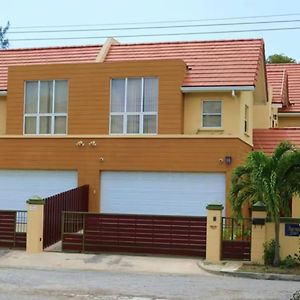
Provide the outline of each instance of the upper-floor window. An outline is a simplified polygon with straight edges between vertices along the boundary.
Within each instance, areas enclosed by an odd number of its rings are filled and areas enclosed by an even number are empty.
[[[26,134],[67,134],[67,118],[68,96],[68,82],[65,80],[51,80],[43,81],[39,80],[37,81],[26,81],[25,84],[24,132]]]
[[[144,77],[142,78],[117,78],[111,80],[111,92],[110,115],[110,134],[153,134],[157,133],[157,117],[158,95],[158,78],[152,77]]]
[[[248,105],[245,105],[244,118],[244,133],[248,133],[249,129],[249,109]]]
[[[202,127],[205,128],[213,128],[211,129],[217,128],[221,128],[222,126],[222,101],[218,100],[206,100],[208,101],[203,101],[202,114]]]

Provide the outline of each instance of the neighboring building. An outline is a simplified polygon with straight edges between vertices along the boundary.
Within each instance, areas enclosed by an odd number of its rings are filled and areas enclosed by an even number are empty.
[[[110,38],[103,46],[64,47],[32,49],[0,50],[0,57],[0,203],[0,208],[15,209],[24,207],[26,199],[33,194],[45,196],[83,184],[90,184],[90,211],[177,215],[206,215],[205,208],[208,203],[221,202],[226,206],[226,213],[230,214],[230,207],[226,199],[229,191],[231,172],[253,148],[253,128],[267,129],[276,126],[277,107],[274,103],[288,106],[294,101],[286,96],[292,89],[282,90],[275,86],[268,95],[263,40],[259,39],[193,42],[133,44],[121,44]],[[285,82],[291,82],[283,70],[279,76],[273,76],[274,80],[282,76]],[[272,67],[267,71],[273,73]]]
[[[290,63],[292,64],[271,64],[267,65],[267,74],[269,86],[273,87],[272,88],[272,98],[274,114],[273,123],[274,127],[300,127],[300,64]],[[275,111],[278,110],[278,113]]]

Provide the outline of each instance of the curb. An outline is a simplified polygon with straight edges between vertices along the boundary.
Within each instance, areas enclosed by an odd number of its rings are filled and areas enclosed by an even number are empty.
[[[218,275],[228,276],[233,277],[247,278],[261,280],[271,280],[290,281],[300,281],[300,275],[281,274],[273,273],[265,273],[245,272],[231,271],[213,270],[204,266],[201,262],[198,262],[198,266],[203,270],[211,274]]]

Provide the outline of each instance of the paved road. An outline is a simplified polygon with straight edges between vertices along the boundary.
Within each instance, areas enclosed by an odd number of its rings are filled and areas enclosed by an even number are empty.
[[[211,300],[220,299],[224,300],[247,299],[290,299],[294,291],[300,288],[300,282],[269,281],[227,277],[206,274],[202,275],[183,275],[122,273],[110,272],[88,271],[60,270],[33,270],[0,268],[0,300],[52,300],[56,299],[95,300],[126,300],[181,299],[200,299]]]

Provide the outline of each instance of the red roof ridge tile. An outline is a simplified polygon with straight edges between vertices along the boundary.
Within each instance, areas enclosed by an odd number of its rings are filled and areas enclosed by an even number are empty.
[[[114,47],[117,46],[121,46],[148,45],[156,45],[165,44],[163,45],[170,44],[186,44],[205,43],[218,43],[218,42],[222,43],[231,42],[229,43],[236,42],[242,42],[257,41],[263,42],[263,39],[261,38],[248,38],[243,39],[220,39],[206,40],[202,40],[182,41],[171,41],[153,42],[133,43],[121,43],[118,45],[114,45]]]
[[[31,47],[25,48],[14,48],[4,49],[0,49],[0,52],[9,52],[26,51],[43,50],[60,49],[60,50],[62,49],[81,48],[88,48],[101,47],[104,45],[100,44],[96,44],[92,45],[92,44],[90,45],[73,45],[55,46],[40,47],[36,47],[30,48]]]

